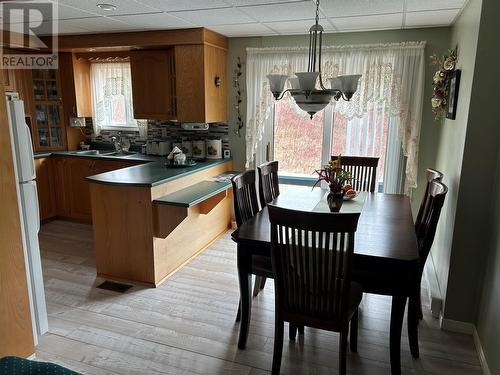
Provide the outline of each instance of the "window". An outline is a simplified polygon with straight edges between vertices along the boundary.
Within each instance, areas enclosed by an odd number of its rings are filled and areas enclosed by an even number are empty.
[[[138,126],[136,121],[133,116],[133,107],[130,62],[116,63],[107,63],[92,63],[91,68],[92,95],[93,107],[93,119],[94,129],[97,134],[102,130],[138,130]]]
[[[384,183],[386,155],[394,155],[386,150],[393,143],[392,149],[400,148],[397,138],[388,136],[390,119],[386,112],[383,104],[368,111],[363,118],[357,118],[349,119],[338,113],[334,113],[332,106],[328,106],[322,111],[315,114],[311,121],[309,115],[299,109],[291,98],[277,101],[274,107],[274,131],[272,139],[274,159],[280,162],[280,176],[285,177],[286,181],[297,179],[314,178],[313,171],[330,160],[331,155],[372,156],[380,158],[377,170],[377,180],[380,191],[384,190]],[[390,178],[396,180],[400,177],[393,177],[394,173],[399,176],[402,172],[400,167],[395,171],[389,171]],[[400,153],[393,157],[400,158]]]

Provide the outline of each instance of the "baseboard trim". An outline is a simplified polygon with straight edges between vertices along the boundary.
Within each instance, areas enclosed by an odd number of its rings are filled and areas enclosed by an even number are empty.
[[[441,329],[452,332],[461,333],[473,336],[473,338],[476,349],[479,359],[481,368],[484,375],[491,375],[485,354],[482,345],[480,338],[475,325],[471,323],[458,321],[447,319],[441,317]]]
[[[473,335],[473,333],[475,329],[474,325],[471,323],[453,320],[447,319],[441,317],[440,326],[441,324],[441,329],[452,332],[461,333],[469,335]]]
[[[474,341],[479,358],[482,371],[484,375],[491,375],[484,351],[482,347],[482,345],[476,328],[474,325],[473,335]]]

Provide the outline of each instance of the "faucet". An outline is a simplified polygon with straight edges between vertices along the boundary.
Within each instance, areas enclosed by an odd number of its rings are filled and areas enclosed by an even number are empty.
[[[112,136],[111,139],[114,145],[116,151],[121,153],[123,151],[122,148],[122,137],[121,132],[118,132],[118,139],[116,136]]]

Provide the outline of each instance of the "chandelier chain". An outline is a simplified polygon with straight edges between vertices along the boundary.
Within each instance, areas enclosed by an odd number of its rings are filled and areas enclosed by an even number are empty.
[[[315,17],[316,25],[320,24],[319,23],[319,9],[320,1],[318,0],[316,2],[316,13]]]

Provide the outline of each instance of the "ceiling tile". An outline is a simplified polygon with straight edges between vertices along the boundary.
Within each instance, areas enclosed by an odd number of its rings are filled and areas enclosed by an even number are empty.
[[[447,9],[462,8],[468,0],[438,0],[440,1],[432,0],[407,0],[407,11],[421,11],[430,10]]]
[[[271,35],[277,35],[276,33],[263,25],[259,23],[248,23],[250,24],[229,25],[225,25],[211,26],[210,29],[228,37],[254,36]]]
[[[137,1],[151,7],[159,9],[163,11],[173,11],[194,10],[229,7],[232,4],[228,4],[225,0],[181,0],[183,1],[175,0],[135,0]]]
[[[331,18],[330,20],[339,31],[357,31],[366,30],[393,29],[401,28],[402,25],[403,13],[397,14],[365,16],[353,17]]]
[[[189,11],[170,12],[170,14],[183,19],[195,25],[202,26],[224,25],[228,24],[251,23],[256,22],[251,18],[235,8],[229,8],[221,9],[217,8],[217,9]]]
[[[225,1],[231,4],[231,5],[240,6],[263,5],[268,4],[285,4],[289,3],[306,2],[310,3],[312,1],[308,0],[227,0]]]
[[[72,7],[63,5],[62,4],[58,2],[57,13],[57,19],[71,19],[76,18],[95,17],[99,15],[96,11],[90,12]]]
[[[62,20],[58,22],[59,24],[65,26],[67,23],[76,27],[85,29],[92,33],[104,32],[127,31],[136,30],[139,28],[128,24],[124,22],[119,21],[109,17],[98,17],[94,18],[87,18],[66,20]]]
[[[68,6],[104,16],[111,16],[131,14],[153,13],[161,11],[160,10],[138,2],[134,0],[105,0],[101,1],[97,0],[59,0],[59,4]],[[115,5],[116,9],[111,11],[101,10],[96,4],[101,3]]]
[[[148,14],[128,15],[124,16],[108,17],[110,18],[127,23],[127,24],[135,26],[139,28],[156,29],[186,28],[193,27],[193,24],[186,21],[177,17],[172,16],[166,13],[157,13],[153,14]]]
[[[265,25],[278,32],[281,34],[309,34],[309,28],[314,24],[314,20],[309,20],[286,21],[277,22],[265,23]],[[321,19],[320,22],[326,32],[331,32],[336,31],[334,27],[325,19]]]
[[[461,9],[453,9],[449,10],[439,10],[420,12],[410,12],[406,13],[405,26],[408,27],[426,27],[439,26],[450,25],[458,14]]]
[[[248,6],[237,8],[240,9],[257,21],[263,22],[287,21],[305,19],[311,19],[311,25],[314,21],[315,13],[315,6],[310,0],[305,2],[296,2],[283,4],[275,4],[252,6]]]
[[[328,0],[320,3],[320,7],[324,14],[329,17],[340,17],[357,16],[381,14],[392,13],[399,13],[403,11],[403,0],[348,0],[350,1],[342,0]]]

